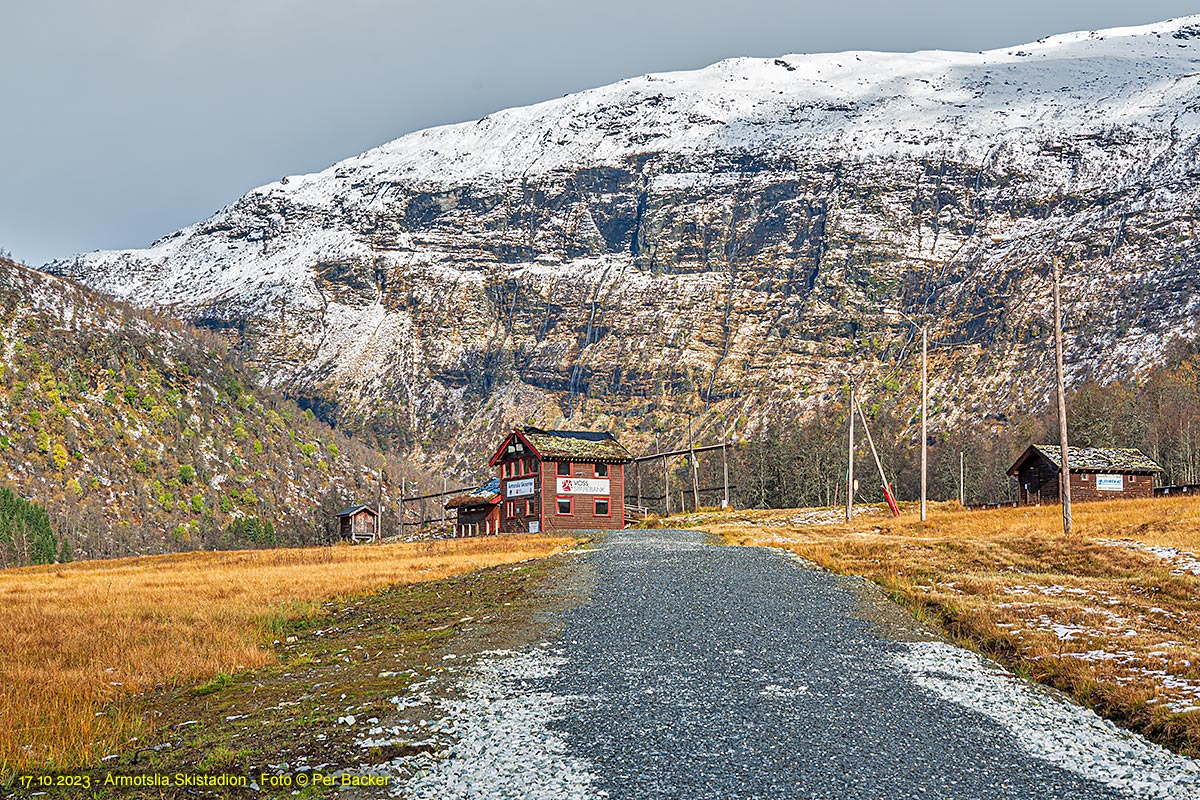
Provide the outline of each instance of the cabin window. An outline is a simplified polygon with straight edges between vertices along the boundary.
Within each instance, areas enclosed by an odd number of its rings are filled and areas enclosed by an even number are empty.
[[[609,473],[609,468],[607,463],[598,463],[594,465],[594,476],[598,478],[608,477]]]
[[[568,516],[573,515],[573,498],[559,496],[557,499],[557,515]]]
[[[557,476],[571,476],[571,462],[567,461],[559,461],[557,464]]]
[[[528,516],[537,516],[538,513],[537,508],[537,502],[536,498],[532,498],[527,501],[527,512]]]
[[[610,502],[609,498],[596,498],[594,512],[596,517],[605,517],[610,516]]]

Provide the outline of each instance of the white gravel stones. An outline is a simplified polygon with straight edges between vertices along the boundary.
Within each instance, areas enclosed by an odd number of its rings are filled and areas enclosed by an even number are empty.
[[[974,653],[942,642],[906,642],[897,660],[918,684],[953,702],[989,717],[1009,730],[1016,744],[1033,756],[1137,798],[1161,798],[1171,800],[1193,800],[1200,796],[1200,763],[1175,754],[1037,686],[1020,679]]]
[[[392,794],[415,800],[471,799],[580,800],[605,796],[595,790],[595,778],[585,760],[567,754],[566,742],[548,726],[572,702],[583,698],[557,696],[538,689],[540,683],[555,674],[564,660],[539,649],[524,652],[497,651],[485,654],[461,680],[458,698],[441,700],[437,703],[445,715],[441,730],[450,735],[450,746]]]

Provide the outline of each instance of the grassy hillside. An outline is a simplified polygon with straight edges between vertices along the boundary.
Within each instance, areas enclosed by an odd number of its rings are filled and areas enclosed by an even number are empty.
[[[0,258],[0,408],[0,484],[47,509],[54,541],[39,541],[26,523],[0,524],[0,567],[58,559],[106,557],[200,549],[311,543],[326,539],[334,506],[349,500],[375,501],[381,455],[342,436],[280,396],[262,388],[217,336],[111,300],[82,287]],[[384,471],[385,499],[393,481]]]

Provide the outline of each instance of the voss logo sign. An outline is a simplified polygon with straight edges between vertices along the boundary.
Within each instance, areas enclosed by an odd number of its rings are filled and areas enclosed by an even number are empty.
[[[587,479],[568,477],[558,477],[557,482],[556,493],[567,495],[573,494],[582,495],[606,495],[610,493],[610,479]]]

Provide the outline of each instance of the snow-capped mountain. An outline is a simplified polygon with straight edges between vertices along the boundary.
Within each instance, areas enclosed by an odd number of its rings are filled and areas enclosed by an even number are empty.
[[[698,71],[648,75],[475,121],[413,133],[311,175],[291,176],[255,189],[215,215],[140,250],[97,252],[47,266],[119,297],[167,309],[238,336],[268,377],[338,419],[430,453],[458,449],[518,419],[573,418],[642,432],[689,409],[709,421],[834,400],[842,371],[889,373],[910,335],[883,307],[930,314],[936,342],[933,390],[949,412],[982,416],[985,408],[1036,407],[1048,394],[1047,259],[1065,258],[1071,380],[1128,378],[1152,363],[1171,337],[1196,338],[1200,296],[1195,226],[1200,194],[1200,16],[1141,27],[1066,34],[991,52],[847,53],[730,59]]]

